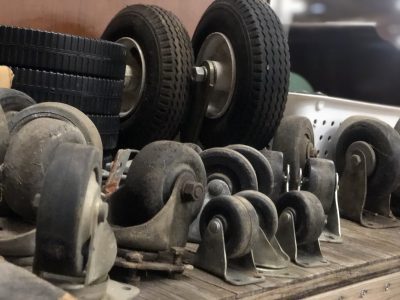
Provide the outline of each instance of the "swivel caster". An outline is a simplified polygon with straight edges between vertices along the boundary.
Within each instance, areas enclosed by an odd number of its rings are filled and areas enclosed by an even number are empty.
[[[204,208],[201,214],[200,223],[200,231],[202,240],[195,256],[194,261],[195,266],[217,276],[234,285],[245,285],[261,282],[265,279],[257,271],[254,260],[252,250],[259,231],[258,217],[256,212],[252,205],[244,198],[237,196],[221,196],[211,200]]]
[[[235,195],[243,198],[249,201],[254,208],[258,216],[259,222],[259,233],[253,247],[253,253],[255,264],[257,268],[270,269],[282,269],[287,267],[290,260],[286,253],[282,249],[275,236],[278,229],[278,215],[274,202],[265,195],[259,192],[253,191],[244,191]]]
[[[119,249],[119,257],[116,263],[116,267],[136,270],[150,270],[181,272],[185,269],[181,260],[172,258],[180,253],[179,249],[184,248],[187,242],[189,226],[197,216],[203,204],[206,184],[206,173],[200,157],[194,150],[182,144],[174,142],[161,141],[150,144],[141,150],[134,159],[129,170],[125,184],[110,197],[111,213],[110,219],[114,226],[114,231]],[[170,255],[168,259],[160,261],[162,251]],[[164,267],[160,269],[161,262]],[[137,259],[138,255],[143,258]],[[147,255],[150,251],[151,255]]]
[[[257,174],[252,165],[242,154],[233,150],[226,148],[213,148],[201,152],[200,155],[204,164],[207,175],[207,188],[203,207],[213,198],[223,195],[232,195],[245,190],[258,190]],[[189,237],[190,241],[199,243],[201,239],[199,225],[201,211],[200,213],[191,225],[189,232]]]
[[[309,268],[313,267],[325,266],[329,263],[323,257],[320,249],[320,245],[318,239],[322,232],[325,225],[325,214],[320,200],[314,195],[309,192],[303,191],[292,191],[282,195],[278,200],[276,204],[279,217],[279,223],[278,227],[277,238],[284,251],[290,257],[292,261],[301,266]]]
[[[361,223],[364,227],[377,228],[400,227],[400,221],[396,220],[392,215],[390,202],[392,193],[397,189],[400,181],[400,136],[395,130],[385,123],[375,119],[361,116],[348,118],[341,124],[336,137],[336,145],[335,162],[340,176],[339,205],[341,215],[350,220]]]
[[[91,299],[133,299],[139,292],[137,288],[113,282],[108,279],[108,274],[114,263],[117,251],[116,241],[112,230],[107,221],[108,205],[101,200],[101,168],[102,160],[99,150],[91,146],[66,143],[59,146],[54,154],[54,158],[48,168],[41,192],[37,220],[36,246],[33,269],[35,273],[79,298]]]
[[[314,146],[314,134],[312,124],[308,118],[299,116],[290,116],[282,119],[280,126],[278,128],[274,138],[272,149],[276,151],[280,151],[283,153],[284,165],[290,165],[290,171],[289,190],[299,190],[301,185],[302,171],[304,169],[307,159],[311,157],[316,157]]]
[[[333,161],[324,159],[315,158],[311,158],[307,160],[304,170],[301,189],[313,193],[321,201],[327,220],[323,231],[320,237],[320,241],[335,243],[341,243],[342,241],[341,235],[340,218],[338,202],[338,190],[339,186],[338,181],[338,177],[335,166]]]

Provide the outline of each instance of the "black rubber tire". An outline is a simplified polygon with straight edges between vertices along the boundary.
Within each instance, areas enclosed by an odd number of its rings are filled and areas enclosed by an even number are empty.
[[[120,119],[119,116],[92,115],[88,115],[91,121],[93,122],[100,134],[104,150],[112,150],[116,149],[118,143],[120,123]]]
[[[234,196],[239,196],[244,198],[250,202],[256,211],[259,221],[259,225],[265,234],[269,241],[274,237],[277,231],[278,227],[278,214],[275,205],[269,197],[259,192],[253,191],[242,191]]]
[[[256,172],[250,162],[241,154],[233,150],[225,148],[211,148],[213,149],[208,149],[199,154],[204,164],[207,174],[208,181],[215,179],[220,179],[227,183],[232,194],[234,194],[244,190],[258,190],[258,185]]]
[[[32,105],[36,104],[35,100],[26,94],[20,91],[14,89],[0,88],[0,105],[2,106],[3,110],[6,115],[7,120],[9,120],[18,112]]]
[[[101,185],[101,156],[98,150],[92,146],[65,143],[59,146],[56,151],[53,159],[49,166],[44,180],[37,220],[36,244],[34,269],[59,274],[81,277],[85,268],[89,249],[88,248],[89,232],[81,232],[80,226],[92,222],[88,216],[83,215],[85,198],[91,176],[95,172],[97,183]]]
[[[211,199],[204,208],[200,217],[200,235],[203,237],[209,223],[214,217],[218,217],[222,221],[224,229],[224,234],[225,246],[227,258],[238,258],[244,256],[250,252],[257,237],[259,225],[257,213],[252,205],[244,198],[237,196],[219,196],[219,197]]]
[[[328,214],[332,206],[335,199],[336,185],[336,170],[334,162],[330,160],[317,158],[311,158],[306,161],[305,167],[303,173],[304,178],[302,188],[302,190],[310,192],[316,196],[320,200],[324,210],[325,214]]]
[[[235,52],[236,68],[236,84],[231,105],[225,115],[218,119],[212,120],[206,118],[200,135],[200,139],[206,148],[236,144],[245,144],[260,149],[264,148],[272,138],[283,115],[287,98],[290,69],[289,49],[286,35],[279,20],[266,0],[218,0],[213,2],[204,14],[193,36],[193,46],[196,56],[208,35],[217,32],[224,34],[230,41]]]
[[[265,194],[265,195],[270,196],[273,191],[274,181],[274,177],[272,168],[269,162],[263,154],[257,150],[249,146],[243,145],[232,145],[227,147],[228,148],[233,150],[245,156],[247,160],[251,163],[256,173],[257,177],[258,187],[258,191]]]
[[[87,144],[92,145],[99,149],[102,153],[103,149],[101,138],[95,124],[83,113],[77,109],[68,105],[62,103],[48,102],[44,102],[29,107],[21,111],[10,120],[9,125],[11,135],[15,133],[26,124],[35,119],[40,118],[49,118],[61,120],[71,123],[79,129],[85,137]]]
[[[300,116],[289,116],[282,119],[281,123],[276,132],[273,143],[272,150],[283,152],[284,164],[284,169],[286,169],[286,165],[290,165],[290,177],[289,188],[296,191],[301,181],[300,173],[300,169],[304,169],[306,160],[311,157],[311,153],[308,150],[314,149],[314,137],[313,126],[308,118]]]
[[[391,193],[396,189],[400,181],[400,135],[391,127],[387,124],[377,119],[367,117],[357,116],[346,119],[339,128],[335,141],[336,141],[335,162],[337,170],[340,175],[343,173],[345,167],[346,151],[351,144],[358,141],[363,141],[371,145],[374,150],[376,157],[376,164],[375,169],[372,174],[368,177],[368,187],[369,195],[379,195],[383,193]]]
[[[121,226],[131,226],[145,223],[154,217],[164,206],[169,199],[174,187],[177,178],[184,173],[188,173],[192,175],[194,180],[202,184],[205,190],[206,184],[206,173],[201,159],[197,153],[191,148],[179,143],[170,141],[160,141],[149,144],[140,151],[133,160],[127,175],[125,185],[118,194],[118,192],[113,195],[110,201],[112,223]],[[195,218],[202,207],[203,201],[198,201],[192,205],[192,217]]]
[[[304,244],[314,242],[319,238],[325,225],[325,214],[321,203],[317,197],[311,193],[306,191],[292,191],[282,195],[276,203],[276,206],[279,217],[286,208],[291,208],[295,213],[295,227],[297,242],[299,244]]]
[[[133,5],[125,8],[116,15],[107,27],[101,38],[116,41],[122,37],[131,37],[139,44],[143,52],[146,65],[146,74],[145,85],[141,100],[137,108],[129,115],[121,119],[120,148],[130,148],[139,149],[156,140],[173,140],[177,134],[185,113],[187,106],[190,79],[193,62],[193,52],[188,34],[177,17],[165,10],[155,6]]]
[[[123,46],[111,42],[45,31],[4,26],[0,26],[0,65],[6,65],[12,67],[18,67],[72,74],[105,78],[123,79],[125,74],[125,62],[126,50]]]
[[[49,165],[53,159],[56,148],[64,143],[86,144],[85,137],[79,129],[72,124],[59,119],[39,118],[35,118],[11,135],[8,149],[5,156],[3,168],[3,176],[4,198],[8,205],[12,210],[26,221],[35,222],[37,210],[36,195],[41,192],[43,185],[43,180]]]
[[[20,68],[13,68],[14,75],[13,88],[21,91],[27,94],[33,98],[38,102],[61,102],[73,106],[87,114],[114,115],[119,115],[121,104],[121,97],[123,89],[123,80],[114,80],[89,77],[42,71]]]

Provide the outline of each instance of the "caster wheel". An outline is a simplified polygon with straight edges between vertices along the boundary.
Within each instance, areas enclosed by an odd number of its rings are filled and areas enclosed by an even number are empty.
[[[107,215],[107,205],[101,201],[101,166],[102,160],[99,150],[92,146],[65,143],[59,146],[49,167],[43,183],[37,220],[36,247],[34,265],[35,270],[76,277],[82,277],[87,264],[91,243],[92,235],[98,223],[104,222]],[[103,251],[107,252],[107,256],[117,251],[116,245],[109,244]],[[111,269],[113,262],[107,266],[101,266],[100,269],[107,268]],[[103,263],[107,264],[106,258]]]
[[[165,205],[172,193],[177,178],[184,173],[188,173],[192,175],[194,180],[206,187],[206,175],[204,166],[198,154],[191,148],[180,143],[167,141],[161,141],[150,144],[142,149],[133,160],[127,175],[125,186],[115,193],[110,200],[112,221],[116,225],[127,227],[145,223],[154,217]],[[198,201],[193,207],[192,217],[195,218],[201,208],[203,201]]]
[[[219,179],[227,183],[232,194],[245,190],[258,190],[258,185],[256,172],[250,162],[241,154],[233,150],[225,148],[213,148],[203,151],[200,155],[201,159],[202,159],[207,173],[208,181]]]
[[[312,193],[318,197],[321,202],[324,209],[325,214],[327,214],[331,208],[333,203],[336,187],[336,169],[333,161],[324,159],[309,158],[306,163],[303,174],[304,178],[302,188],[304,190]]]
[[[239,196],[244,198],[249,201],[256,211],[259,221],[259,225],[269,240],[274,237],[277,231],[278,227],[278,216],[277,211],[275,205],[269,197],[261,193],[254,191],[242,191],[234,196]]]
[[[265,147],[273,136],[276,129],[282,117],[286,101],[290,73],[288,45],[282,25],[267,1],[261,0],[254,1],[238,0],[218,0],[213,2],[203,15],[193,36],[193,46],[195,53],[197,66],[212,65],[212,75],[215,80],[212,90],[205,93],[208,101],[208,107],[200,134],[200,140],[206,148],[217,147],[222,147],[233,144],[246,144],[258,149]]]
[[[202,151],[203,153],[203,150],[199,145],[191,143],[187,143],[183,144],[191,148],[196,151],[199,155]]]
[[[47,118],[65,121],[77,127],[82,133],[85,138],[87,144],[95,146],[100,152],[102,155],[103,148],[101,138],[96,127],[90,119],[83,113],[77,109],[68,105],[61,103],[45,102],[31,106],[23,110],[13,117],[9,124],[10,131],[11,135],[14,134],[22,128],[26,124],[38,118]]]
[[[238,196],[219,196],[221,197],[214,198],[205,206],[200,217],[200,233],[202,237],[208,225],[213,218],[219,218],[223,224],[224,230],[224,236],[227,258],[236,258],[241,257],[249,253],[251,250],[258,233],[258,217],[256,212],[248,200]]]
[[[119,141],[120,148],[130,148],[139,149],[152,142],[159,140],[172,140],[177,135],[187,104],[191,71],[193,63],[193,52],[190,41],[190,37],[177,17],[171,13],[157,6],[133,5],[125,8],[116,15],[107,27],[101,38],[125,45],[128,50],[126,61],[125,86],[122,98],[122,106],[120,114],[121,122],[121,129]]]
[[[325,214],[321,203],[317,197],[310,192],[302,191],[292,191],[282,195],[277,201],[276,206],[279,216],[285,209],[289,209],[293,212],[295,220],[295,228],[297,243],[300,244],[307,244],[316,241],[322,233],[325,223]]]
[[[396,189],[400,181],[400,136],[394,129],[387,124],[379,120],[366,117],[360,117],[356,116],[348,119],[342,123],[336,136],[335,162],[339,175],[343,173],[345,166],[346,154],[347,150],[353,143],[358,141],[367,143],[373,148],[376,158],[375,169],[368,170],[368,190],[372,195],[384,192],[391,192]]]
[[[312,125],[308,118],[297,116],[284,117],[275,135],[272,148],[273,150],[282,152],[284,160],[284,169],[288,165],[290,165],[290,177],[289,188],[292,190],[297,190],[301,180],[301,176],[300,169],[304,169],[305,165],[307,159],[313,156],[314,146],[314,134]]]
[[[243,155],[252,165],[256,173],[257,177],[258,186],[258,190],[262,193],[269,196],[273,192],[274,178],[273,171],[271,166],[269,162],[263,154],[257,150],[251,147],[244,145],[232,145],[227,147],[228,148],[233,150]]]

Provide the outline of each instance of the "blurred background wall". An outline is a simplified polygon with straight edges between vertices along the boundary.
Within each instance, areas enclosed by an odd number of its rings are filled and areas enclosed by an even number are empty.
[[[99,37],[109,22],[116,13],[127,5],[140,3],[158,5],[174,12],[182,21],[191,36],[201,16],[212,0],[104,0],[16,0],[12,1],[8,0],[0,0],[0,23],[4,24],[24,27],[28,27],[93,37]]]

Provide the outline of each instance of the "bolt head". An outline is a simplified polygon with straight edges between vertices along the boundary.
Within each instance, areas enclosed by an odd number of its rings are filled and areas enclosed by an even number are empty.
[[[209,230],[213,233],[217,233],[220,229],[221,231],[221,223],[214,219],[209,223]]]
[[[198,67],[196,66],[192,68],[192,80],[196,82],[203,82],[206,80],[207,74],[207,69],[204,67]]]
[[[360,165],[361,161],[361,157],[358,155],[352,155],[351,160],[352,165],[355,166],[356,166]]]
[[[190,181],[185,183],[182,189],[181,194],[182,198],[186,201],[199,201],[203,199],[204,197],[204,189],[203,185],[197,182],[193,181]]]

